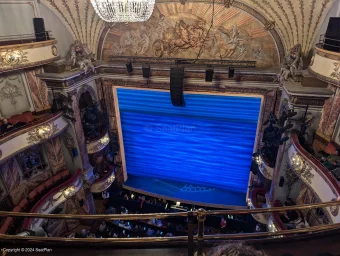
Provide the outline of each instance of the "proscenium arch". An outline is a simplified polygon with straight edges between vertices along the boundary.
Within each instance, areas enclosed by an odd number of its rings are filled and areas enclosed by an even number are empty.
[[[256,19],[264,26],[270,21],[267,18],[259,12],[251,7],[239,1],[234,1],[231,7],[239,9],[247,13]],[[281,37],[275,26],[274,28],[268,31],[272,37],[276,45],[276,50],[277,48],[280,64],[285,56],[286,50]],[[108,33],[109,33],[110,27],[106,26],[102,31],[101,35],[99,39],[97,51],[97,56],[101,61],[103,57],[103,50],[105,39]],[[186,0],[185,3],[198,3],[213,4],[213,0]],[[163,0],[156,0],[156,4],[159,3],[180,3],[180,0],[175,1]],[[215,4],[222,5],[224,6],[224,0],[214,0]]]

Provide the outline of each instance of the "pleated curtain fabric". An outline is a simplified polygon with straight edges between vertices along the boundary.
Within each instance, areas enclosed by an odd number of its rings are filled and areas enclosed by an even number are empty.
[[[127,173],[139,176],[178,181],[241,192],[245,192],[247,189],[253,150],[262,98],[254,97],[225,96],[208,94],[185,94],[185,107],[173,107],[170,100],[170,92],[165,91],[118,88],[117,92],[127,169]]]

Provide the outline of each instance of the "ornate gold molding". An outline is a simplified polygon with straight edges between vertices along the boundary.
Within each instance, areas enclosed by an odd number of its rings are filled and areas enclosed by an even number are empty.
[[[38,127],[33,130],[28,132],[28,135],[27,140],[29,144],[37,144],[44,140],[45,140],[51,137],[56,133],[60,130],[59,129],[57,125],[52,122],[48,122],[48,123],[42,125]]]
[[[14,44],[10,45],[0,46],[0,51],[3,50],[23,50],[30,49],[39,48],[52,45],[56,45],[57,41],[58,40],[52,39],[54,40],[49,40],[41,42],[37,42],[18,44]]]
[[[0,72],[11,71],[17,70],[20,69],[28,68],[32,67],[41,66],[55,61],[60,59],[60,56],[58,56],[53,58],[41,61],[36,62],[32,62],[25,64],[21,64],[16,66],[1,68],[0,66]]]
[[[11,49],[7,50],[0,50],[0,67],[2,67],[9,66],[14,68],[19,66],[23,63],[24,63],[28,62],[28,58],[27,56],[28,52],[20,51],[22,50],[16,50]]]

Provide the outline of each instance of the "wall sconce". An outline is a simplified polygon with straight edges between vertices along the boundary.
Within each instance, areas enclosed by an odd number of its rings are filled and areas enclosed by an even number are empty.
[[[291,162],[292,167],[296,170],[301,170],[303,167],[303,161],[301,157],[298,153],[295,152],[291,158],[290,160]]]
[[[113,183],[115,179],[115,175],[113,174],[111,174],[107,180],[107,184],[109,185]]]
[[[73,186],[71,186],[69,187],[62,192],[64,196],[66,199],[70,199],[71,197],[75,195],[75,187]]]

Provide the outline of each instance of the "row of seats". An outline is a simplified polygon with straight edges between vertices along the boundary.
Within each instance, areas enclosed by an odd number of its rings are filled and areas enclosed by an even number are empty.
[[[58,184],[61,180],[65,180],[70,174],[69,170],[65,170],[61,172],[60,172],[37,187],[32,191],[29,193],[28,197],[21,200],[18,205],[16,205],[12,211],[15,212],[21,212],[27,210],[28,206],[29,205],[33,203],[37,198],[38,195],[42,195],[45,191],[49,190],[53,185]],[[5,234],[10,227],[13,223],[13,218],[11,217],[7,217],[0,229],[0,234]]]

